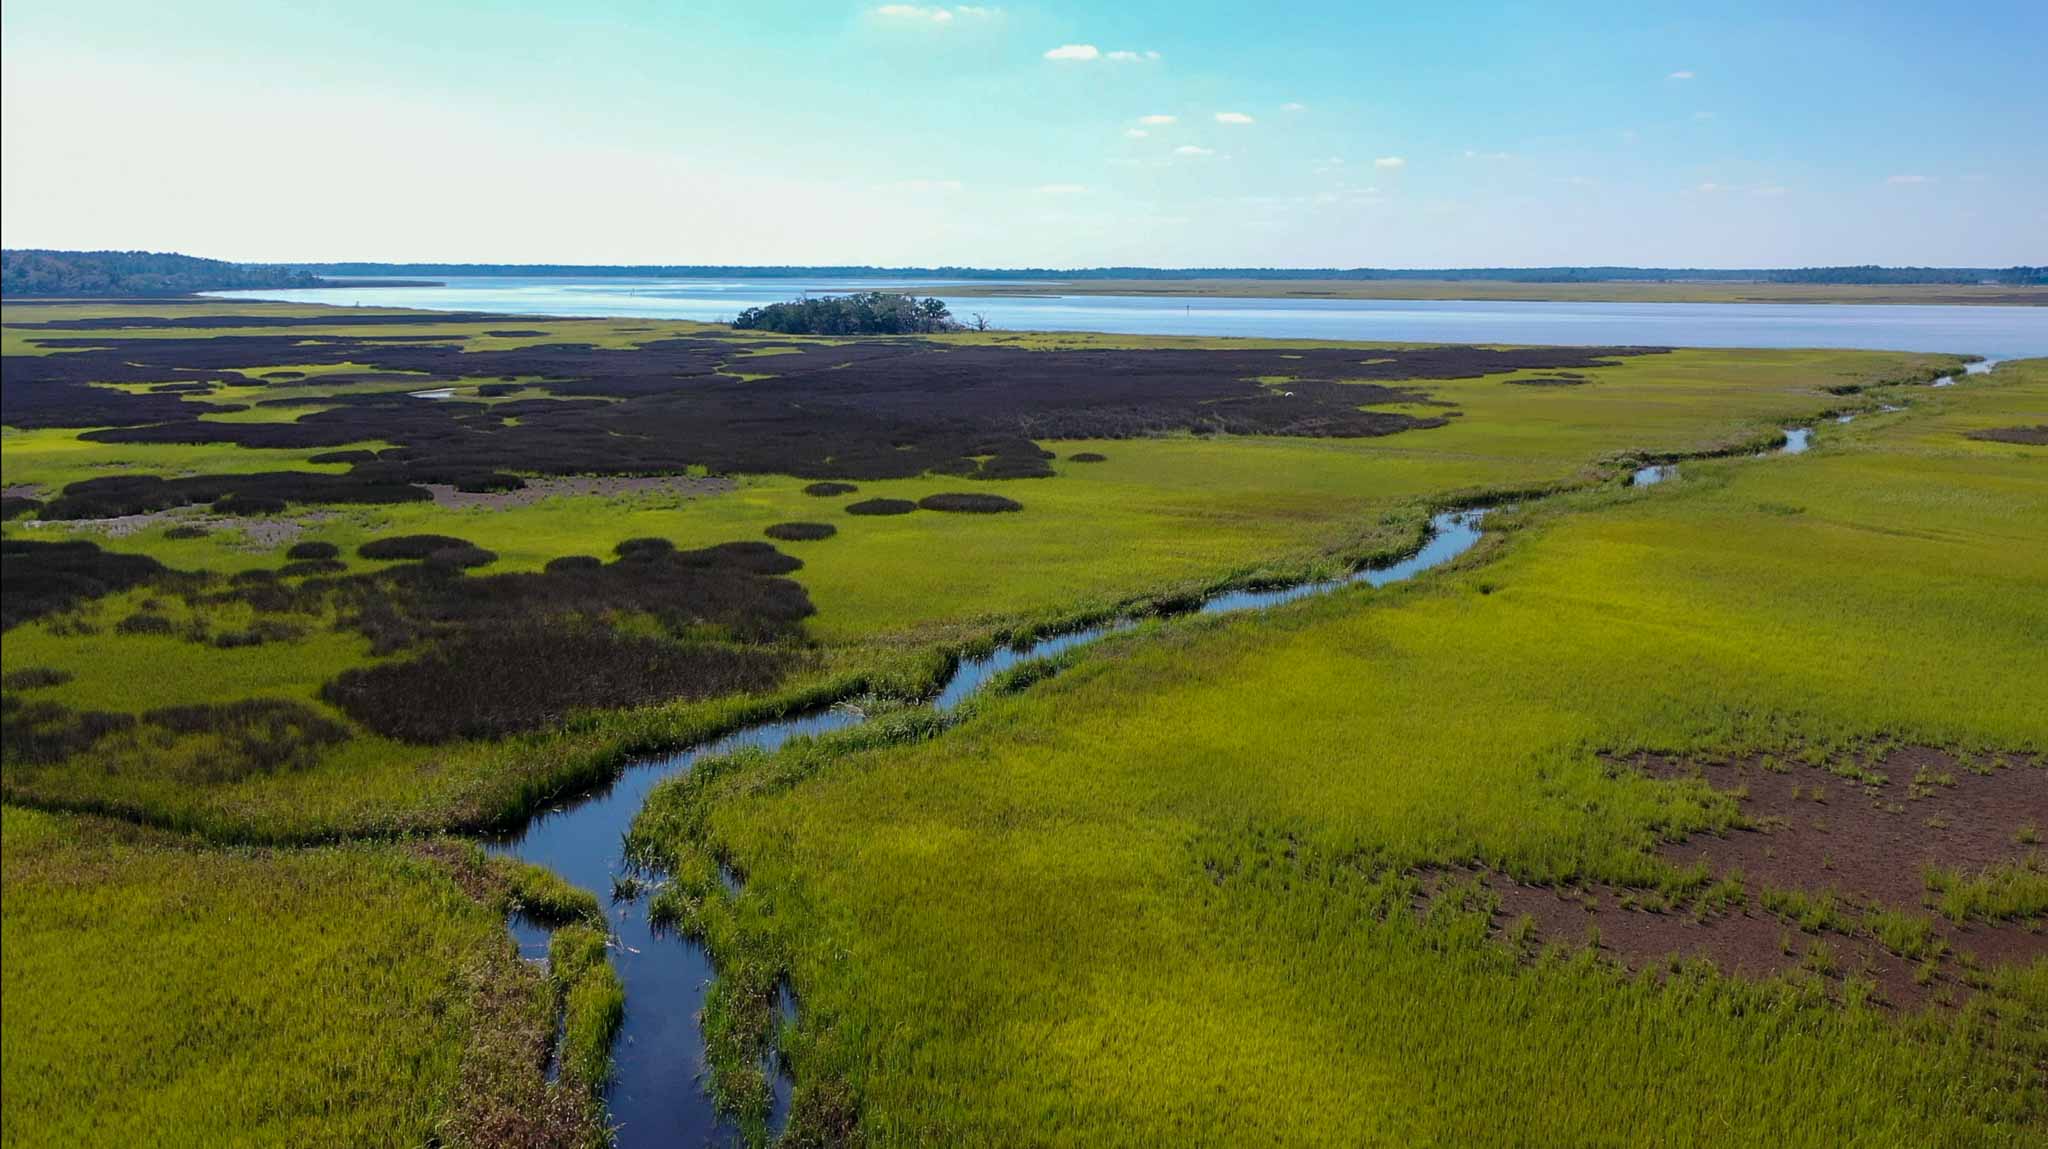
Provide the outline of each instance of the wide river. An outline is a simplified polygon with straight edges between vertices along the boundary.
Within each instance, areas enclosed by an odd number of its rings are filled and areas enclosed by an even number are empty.
[[[1018,295],[948,298],[958,319],[981,314],[992,327],[1004,329],[1411,342],[1786,348],[1841,348],[1970,353],[2002,359],[2048,354],[2048,307],[1984,306],[1426,301],[1208,297],[1197,299],[1123,295]],[[213,293],[225,297],[551,316],[598,316],[727,321],[746,307],[812,294],[906,286],[877,280],[580,278],[572,277],[451,277],[438,287],[336,288]],[[922,284],[945,299],[948,283]]]

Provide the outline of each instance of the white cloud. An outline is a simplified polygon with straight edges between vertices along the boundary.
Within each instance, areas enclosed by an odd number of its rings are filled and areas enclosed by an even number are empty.
[[[1105,54],[1105,59],[1116,62],[1156,61],[1161,58],[1160,53],[1156,51],[1113,50]]]
[[[1091,44],[1067,44],[1047,51],[1043,54],[1045,59],[1059,61],[1092,61],[1101,57],[1100,49]]]
[[[1190,144],[1178,146],[1175,150],[1176,155],[1195,157],[1203,157],[1215,155],[1214,149]]]
[[[1062,196],[1083,194],[1088,190],[1086,185],[1071,183],[1054,183],[1039,186],[1036,190],[1038,194]]]
[[[1298,113],[1306,110],[1306,105],[1302,103],[1290,101],[1281,105],[1280,111],[1291,113]]]
[[[1141,139],[1149,136],[1149,132],[1140,128],[1129,128],[1125,132],[1126,137],[1134,139]]]
[[[1498,162],[1512,159],[1511,153],[1504,151],[1493,151],[1489,152],[1467,149],[1463,154],[1466,159]]]
[[[940,26],[950,25],[956,20],[985,20],[1001,15],[1001,8],[970,5],[955,5],[950,7],[938,5],[886,4],[872,9],[872,15],[883,19],[908,23],[922,23]]]
[[[1390,170],[1397,170],[1405,167],[1407,162],[1403,156],[1385,156],[1374,159],[1375,168]]]
[[[1138,122],[1143,125],[1154,126],[1170,125],[1177,122],[1178,117],[1170,114],[1151,114],[1140,117]]]
[[[1933,177],[1920,174],[1895,174],[1888,177],[1886,182],[1893,185],[1919,185],[1935,182]]]
[[[1695,78],[1695,72],[1688,70],[1679,70],[1670,73],[1667,78],[1676,81],[1688,81]]]
[[[1241,125],[1249,125],[1255,122],[1253,117],[1247,114],[1239,112],[1219,112],[1214,115],[1215,121],[1220,124]]]

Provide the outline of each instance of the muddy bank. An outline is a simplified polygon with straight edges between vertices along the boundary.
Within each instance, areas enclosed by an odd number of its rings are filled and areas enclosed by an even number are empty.
[[[213,514],[198,506],[185,506],[145,513],[86,519],[52,520],[30,520],[19,525],[31,529],[50,527],[65,531],[87,531],[118,539],[157,527],[191,528],[205,533],[238,532],[243,536],[245,550],[270,550],[293,542],[310,526],[334,517],[333,512],[309,511],[280,516],[241,516]]]
[[[1432,892],[1453,877],[1475,878],[1500,898],[1494,930],[1517,944],[1590,945],[1634,969],[1656,968],[1672,959],[1706,959],[1727,973],[1754,978],[1808,972],[1820,976],[1837,995],[1849,992],[1850,979],[1867,979],[1879,1004],[1902,1009],[1957,1005],[1973,993],[1981,968],[2048,958],[2048,932],[2040,915],[1991,920],[1943,897],[1941,870],[1972,876],[2004,866],[2043,866],[2042,836],[2048,833],[2048,763],[2015,755],[1963,760],[1942,750],[1913,746],[1859,761],[1790,765],[1759,757],[1712,763],[1644,755],[1617,762],[1616,768],[1664,780],[1697,779],[1737,799],[1743,826],[1723,836],[1701,835],[1661,846],[1657,856],[1678,868],[1704,867],[1708,883],[1680,894],[1594,883],[1565,887],[1525,885],[1499,873],[1452,870],[1426,876]]]

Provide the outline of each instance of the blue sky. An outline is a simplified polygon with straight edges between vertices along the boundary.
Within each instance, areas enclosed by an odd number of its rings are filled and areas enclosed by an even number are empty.
[[[1093,265],[1431,266],[1573,264],[1739,266],[1874,262],[1989,265],[2048,262],[2048,3],[1954,4],[1058,3],[963,5],[623,2],[497,4],[6,2],[0,103],[0,238],[7,246],[136,247],[246,259]]]

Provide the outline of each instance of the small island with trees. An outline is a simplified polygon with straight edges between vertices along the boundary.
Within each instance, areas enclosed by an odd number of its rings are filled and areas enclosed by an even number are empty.
[[[834,335],[881,335],[928,334],[967,329],[964,325],[954,320],[945,302],[935,297],[921,298],[898,292],[872,291],[817,297],[747,308],[731,321],[733,328],[791,334]],[[986,323],[977,320],[976,329],[985,329]]]

